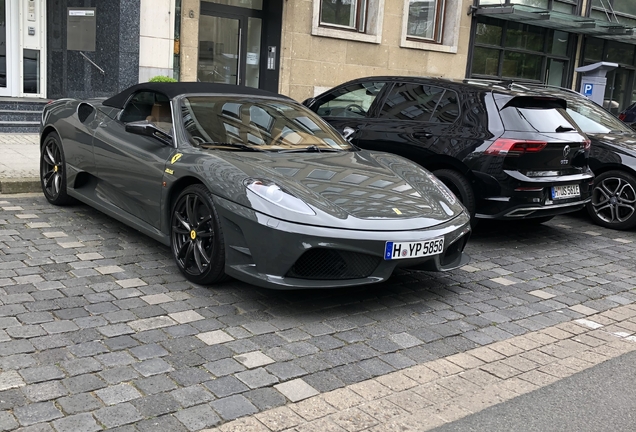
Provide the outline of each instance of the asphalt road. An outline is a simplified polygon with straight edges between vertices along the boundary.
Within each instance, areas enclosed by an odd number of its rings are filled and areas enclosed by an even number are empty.
[[[570,432],[587,432],[632,431],[636,430],[636,351],[616,358],[535,391],[487,409],[436,429],[435,432],[466,432],[470,431],[507,432],[545,432],[549,431]]]

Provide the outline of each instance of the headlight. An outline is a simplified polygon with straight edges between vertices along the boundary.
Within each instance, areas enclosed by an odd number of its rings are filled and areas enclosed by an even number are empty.
[[[262,198],[282,208],[298,213],[310,215],[315,215],[315,212],[302,200],[294,196],[289,192],[270,181],[258,179],[249,179],[244,182],[247,189]]]

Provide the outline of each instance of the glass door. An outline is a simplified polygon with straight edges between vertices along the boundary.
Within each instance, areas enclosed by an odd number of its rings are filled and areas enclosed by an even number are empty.
[[[240,84],[241,80],[240,71],[241,39],[242,36],[240,18],[201,15],[199,25],[199,43],[198,80],[202,82],[233,84]]]
[[[261,10],[224,6],[216,6],[214,11],[211,6],[202,7],[202,13],[199,22],[199,46],[197,75],[198,81],[207,82],[240,85],[258,88],[260,83],[262,20],[257,15],[261,14]]]

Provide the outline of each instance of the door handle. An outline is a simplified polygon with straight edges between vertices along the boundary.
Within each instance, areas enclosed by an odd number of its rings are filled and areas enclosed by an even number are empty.
[[[100,122],[98,126],[103,128],[107,127],[107,124],[104,122]]]
[[[419,139],[429,139],[433,137],[433,134],[428,132],[421,132],[419,133],[414,133],[413,136],[414,138]]]

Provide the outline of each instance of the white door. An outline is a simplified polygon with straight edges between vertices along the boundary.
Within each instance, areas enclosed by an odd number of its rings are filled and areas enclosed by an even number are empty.
[[[20,77],[19,70],[19,65],[20,61],[18,56],[19,48],[18,13],[17,0],[0,0],[0,96],[18,96],[20,91],[19,88],[19,81]]]
[[[33,97],[45,97],[46,82],[45,65],[46,54],[45,50],[46,38],[46,29],[45,14],[46,4],[45,0],[9,0],[16,9],[20,8],[18,15],[20,27],[18,34],[20,39],[20,51],[18,58],[20,76],[19,81],[20,96]]]

